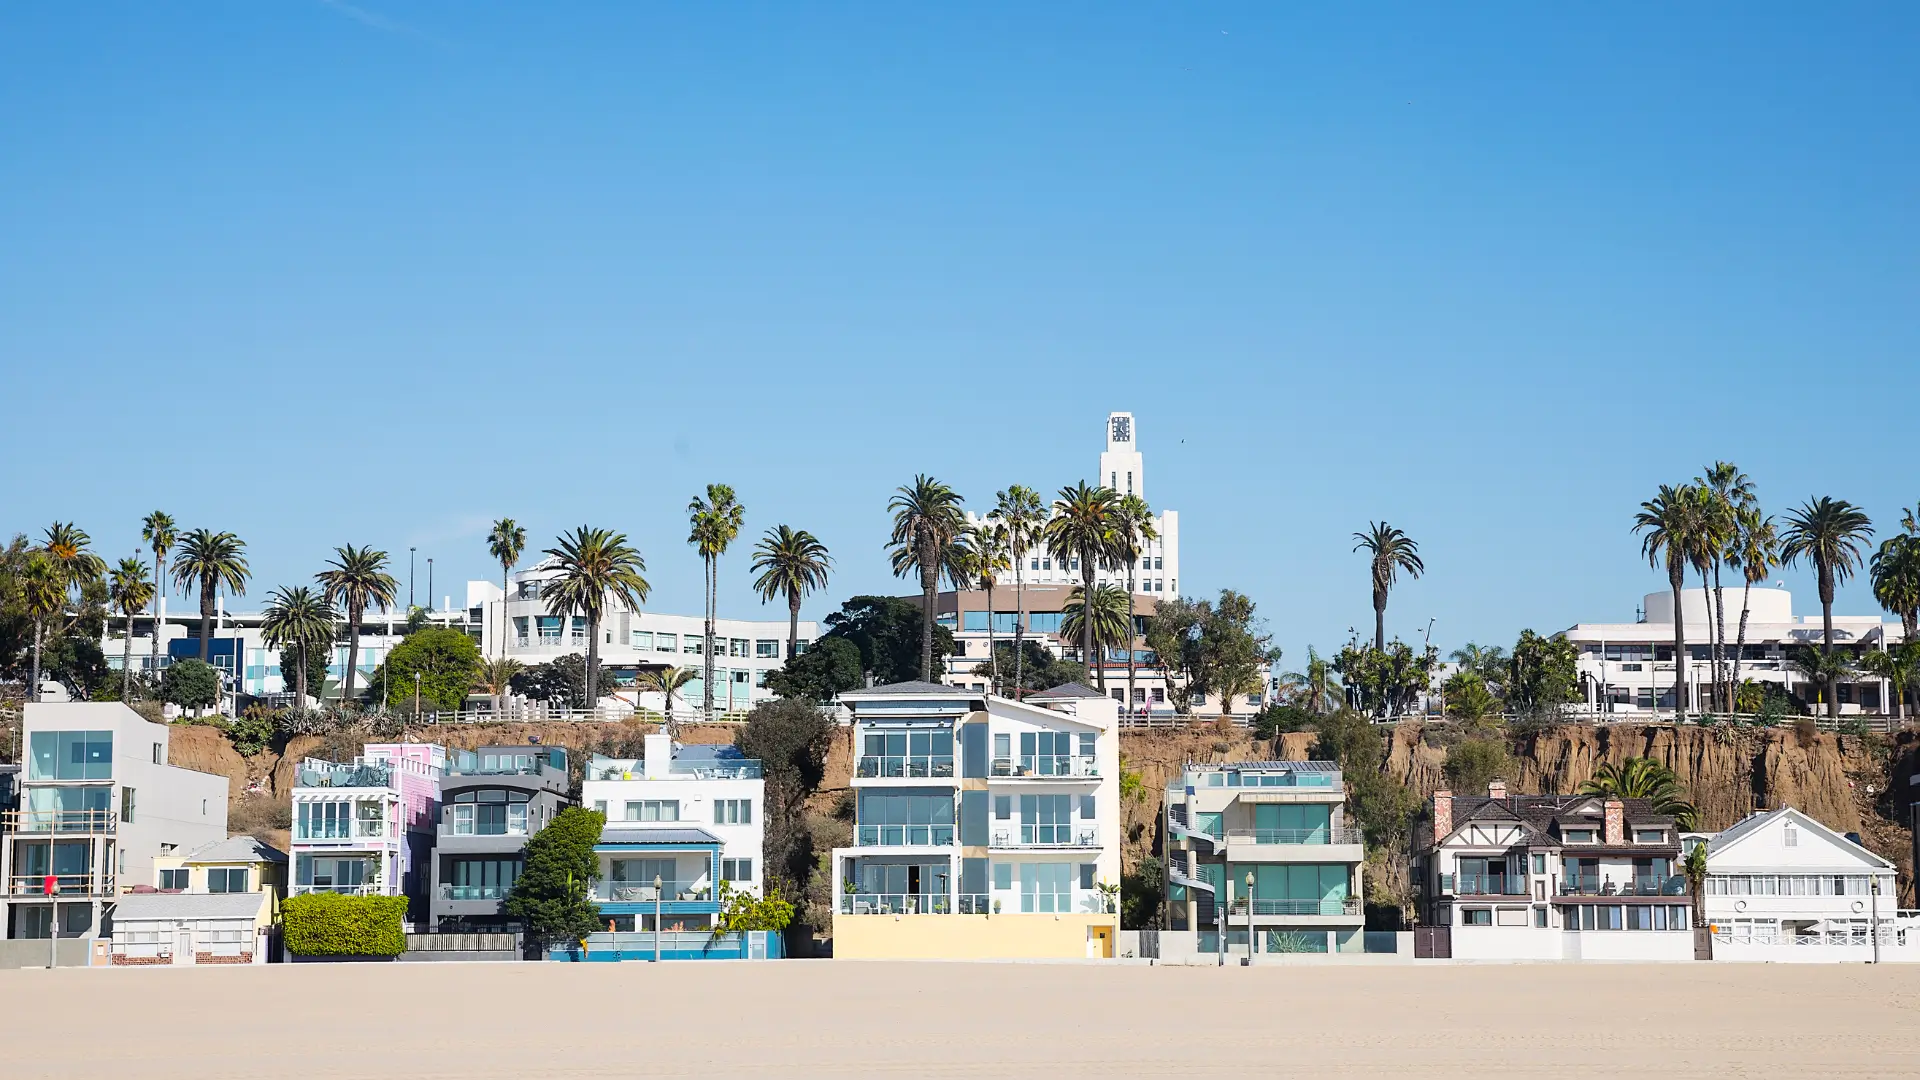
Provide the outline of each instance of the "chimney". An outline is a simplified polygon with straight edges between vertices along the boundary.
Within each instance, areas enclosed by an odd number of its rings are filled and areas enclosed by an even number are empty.
[[[1613,847],[1625,844],[1624,831],[1624,803],[1617,799],[1607,799],[1604,804],[1604,823],[1603,842]]]
[[[1508,795],[1505,779],[1496,778],[1489,781],[1488,790],[1488,798],[1498,800],[1505,800]]]
[[[1436,844],[1453,831],[1453,796],[1449,790],[1438,790],[1433,797],[1433,840]]]

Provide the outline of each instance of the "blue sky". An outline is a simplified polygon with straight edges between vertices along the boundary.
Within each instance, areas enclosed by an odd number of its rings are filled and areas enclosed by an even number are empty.
[[[353,541],[435,556],[441,594],[490,571],[481,536],[493,516],[514,515],[542,542],[582,521],[624,529],[647,555],[657,609],[699,611],[699,565],[685,543],[684,503],[709,480],[734,483],[748,507],[747,537],[723,566],[723,611],[751,615],[746,548],[780,521],[820,534],[839,560],[831,597],[894,590],[881,551],[889,492],[924,470],[982,505],[1011,481],[1051,490],[1092,473],[1109,409],[1138,414],[1154,502],[1182,512],[1184,592],[1252,594],[1291,663],[1370,619],[1366,572],[1349,534],[1382,516],[1419,538],[1431,573],[1394,593],[1389,632],[1510,643],[1519,630],[1632,617],[1641,592],[1660,587],[1628,529],[1637,501],[1723,457],[1752,473],[1770,510],[1822,493],[1863,503],[1884,530],[1920,498],[1912,417],[1920,380],[1920,228],[1913,195],[1920,158],[1920,8],[1902,4],[1330,6],[1232,5],[560,5],[240,0],[189,5],[16,3],[0,15],[0,347],[9,407],[0,432],[0,529],[77,519],[110,557],[132,551],[146,510],[240,533],[251,545],[259,593],[310,576],[334,545]],[[1789,570],[1803,613],[1817,610],[1808,576]],[[1873,608],[1856,582],[1841,609]]]

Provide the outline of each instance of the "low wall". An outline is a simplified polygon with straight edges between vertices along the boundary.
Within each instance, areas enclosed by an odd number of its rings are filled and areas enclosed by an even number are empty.
[[[520,935],[511,933],[418,933],[406,935],[407,951],[396,958],[399,962],[520,961],[524,955]]]
[[[48,939],[0,939],[0,969],[47,968],[50,950]],[[59,967],[81,967],[92,966],[95,952],[94,944],[97,938],[63,938],[58,941],[56,960]]]
[[[959,915],[835,915],[833,951],[835,959],[945,959],[968,960],[1041,959],[1085,959],[1099,956],[1091,929],[1104,926],[1113,934],[1119,933],[1115,914],[1067,914]]]
[[[668,931],[657,936],[651,931],[605,932],[589,935],[584,947],[549,948],[544,955],[548,960],[566,962],[649,962],[658,959],[662,961],[780,959],[784,957],[784,935],[778,932],[754,931],[720,934]]]
[[[1875,961],[1875,952],[1871,944],[1864,940],[1842,944],[1829,942],[1807,944],[1757,941],[1715,935],[1712,948],[1714,961],[1757,963],[1867,963]],[[1888,942],[1881,945],[1877,960],[1888,963],[1920,963],[1920,942],[1905,945]]]
[[[1254,964],[1341,965],[1411,963],[1413,959],[1413,934],[1409,932],[1369,932],[1351,942],[1365,948],[1323,953],[1282,953],[1260,952],[1254,955]],[[1200,951],[1200,935],[1194,931],[1167,931],[1146,932],[1130,930],[1120,932],[1117,956],[1124,959],[1143,959],[1148,951],[1144,937],[1152,936],[1152,961],[1169,966],[1217,966],[1222,962],[1218,951]],[[1247,955],[1243,945],[1229,948],[1225,961],[1228,965],[1239,964]]]

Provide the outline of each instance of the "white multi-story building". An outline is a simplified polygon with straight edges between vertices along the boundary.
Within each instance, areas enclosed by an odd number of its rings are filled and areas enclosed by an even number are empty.
[[[695,932],[710,929],[719,910],[720,883],[758,896],[763,885],[764,783],[761,762],[746,758],[730,745],[678,745],[664,731],[646,735],[642,759],[591,757],[586,764],[581,803],[607,816],[597,851],[602,871],[595,895],[614,932],[654,931],[656,915],[668,931]]]
[[[1578,665],[1589,710],[1623,713],[1674,711],[1673,601],[1670,590],[1645,594],[1639,620],[1631,623],[1580,623],[1562,632],[1579,650]],[[1787,588],[1762,586],[1749,591],[1734,587],[1723,588],[1727,639],[1723,662],[1730,665],[1734,651],[1740,651],[1740,679],[1780,687],[1804,703],[1817,700],[1818,686],[1796,672],[1790,659],[1796,649],[1821,646],[1824,629],[1820,615],[1795,616]],[[1707,709],[1713,681],[1711,635],[1716,615],[1709,612],[1709,590],[1692,588],[1682,592],[1681,613],[1687,652],[1688,711]],[[1835,615],[1833,619],[1835,647],[1855,656],[1902,642],[1902,625],[1873,616]],[[1889,713],[1892,699],[1887,682],[1866,676],[1839,683],[1837,694],[1842,713]],[[1739,622],[1744,603],[1748,617],[1742,640]]]
[[[1703,899],[1705,921],[1713,931],[1713,959],[1776,962],[1838,962],[1871,960],[1874,931],[1880,932],[1883,959],[1920,960],[1920,920],[1896,910],[1898,899],[1896,871],[1891,863],[1792,807],[1756,813],[1720,833],[1687,841],[1707,844],[1707,873]]]
[[[1120,866],[1118,702],[1076,683],[1037,693],[1020,702],[926,682],[907,682],[842,694],[839,701],[852,711],[856,759],[852,785],[856,800],[853,845],[832,851],[832,872],[839,894],[833,923],[837,958],[1079,958],[1113,956]]]
[[[0,882],[6,887],[0,901],[8,938],[45,938],[56,926],[59,937],[100,936],[104,911],[128,888],[153,882],[155,858],[226,839],[228,779],[169,764],[170,728],[149,722],[121,703],[25,704],[22,738],[25,757],[17,808],[0,818]]]
[[[556,561],[550,558],[512,575],[511,593],[503,599],[499,583],[475,580],[467,583],[468,628],[479,639],[484,656],[500,656],[502,604],[506,615],[505,655],[531,665],[586,651],[586,618],[552,614],[540,593],[545,583],[562,573]],[[671,666],[690,668],[699,673],[675,696],[674,711],[682,715],[698,710],[704,701],[704,616],[635,611],[616,602],[601,620],[600,660],[622,688],[608,705],[633,707],[637,695],[630,687],[637,673]],[[784,666],[790,652],[803,652],[821,633],[818,623],[803,620],[793,642],[788,621],[718,618],[715,625],[716,712],[743,712],[774,696],[765,686],[766,675]],[[638,707],[660,713],[665,704],[657,692],[638,693]]]
[[[440,812],[442,780],[447,768],[447,752],[441,745],[423,743],[366,744],[354,762],[340,763],[310,758],[302,761],[294,774],[291,842],[293,870],[290,896],[316,892],[409,897],[411,919],[423,923],[428,917],[427,895],[432,880],[431,859]]]

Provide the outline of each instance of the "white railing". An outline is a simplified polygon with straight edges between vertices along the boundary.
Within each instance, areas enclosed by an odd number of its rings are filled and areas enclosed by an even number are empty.
[[[420,722],[432,724],[528,722],[592,722],[605,723],[635,720],[640,722],[663,723],[669,719],[662,711],[648,709],[635,709],[630,706],[606,706],[590,709],[570,709],[548,706],[542,702],[529,702],[522,704],[509,703],[505,709],[497,712],[489,708],[448,712],[424,712],[420,718]],[[745,707],[736,709],[717,709],[709,714],[698,708],[686,709],[676,708],[670,719],[679,725],[702,724],[744,724],[751,710]]]
[[[1349,845],[1362,843],[1359,830],[1348,826],[1329,826],[1315,829],[1228,829],[1225,837],[1230,844],[1287,845]]]
[[[1029,825],[1016,830],[1002,830],[993,833],[991,846],[998,849],[1019,850],[1060,849],[1092,849],[1100,847],[1098,829],[1090,826],[1065,826]]]
[[[316,893],[332,893],[361,896],[385,895],[382,887],[377,884],[343,885],[328,885],[296,884],[290,887],[290,895],[302,895]]]
[[[1099,778],[1096,758],[1065,755],[1022,755],[1024,756],[996,758],[991,761],[990,776],[996,778],[1056,779],[1063,778]]]
[[[52,876],[54,895],[63,897],[110,896],[117,894],[114,877],[110,871],[97,874],[15,875],[7,881],[7,895],[23,898],[46,895],[47,877]]]

